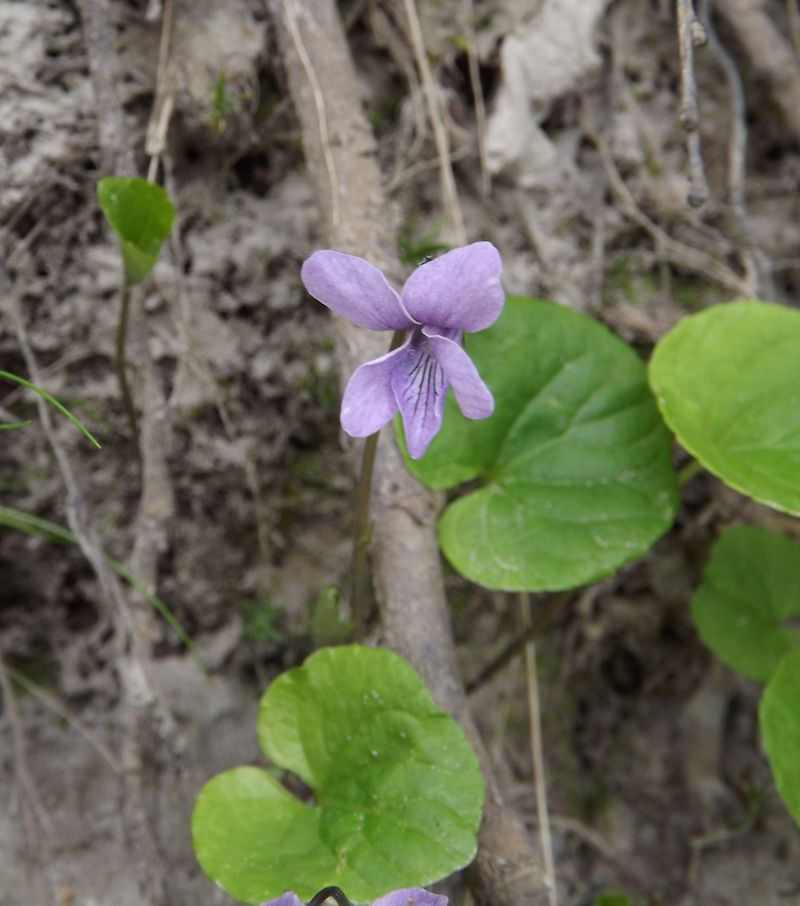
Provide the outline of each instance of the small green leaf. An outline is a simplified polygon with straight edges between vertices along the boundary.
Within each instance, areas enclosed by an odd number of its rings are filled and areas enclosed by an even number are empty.
[[[753,301],[741,301],[719,305],[682,320],[657,346],[650,363],[649,378],[663,415],[683,446],[699,460],[703,466],[738,491],[775,508],[800,516],[800,311],[773,304]]]
[[[659,415],[646,382],[644,365],[629,347],[592,319],[560,306],[534,299],[510,298],[499,321],[489,329],[468,338],[467,349],[496,399],[495,414],[487,420],[471,421],[461,415],[450,395],[442,429],[421,461],[406,460],[410,469],[428,485],[442,489],[478,477],[483,486],[449,505],[439,524],[439,538],[443,551],[454,567],[468,578],[489,588],[536,591],[568,589],[612,574],[625,563],[643,554],[670,525],[677,507],[676,477],[671,466],[671,439]]]
[[[257,729],[262,747],[276,765],[292,771],[310,787],[315,797],[309,804],[292,796],[263,769],[238,768],[215,777],[200,792],[192,821],[194,848],[204,871],[234,897],[256,904],[292,888],[305,900],[327,885],[341,886],[357,902],[372,900],[390,889],[427,884],[467,864],[474,855],[484,789],[477,762],[459,726],[436,706],[420,678],[402,658],[386,650],[350,646],[318,651],[301,667],[282,675],[269,687],[261,702]]]
[[[729,529],[716,543],[704,572],[703,579],[692,600],[692,616],[702,639],[724,663],[755,681],[767,682],[781,660],[793,648],[800,646],[800,631],[783,624],[792,617],[800,617],[800,547],[785,537],[761,528],[740,526]]]
[[[106,177],[99,181],[97,191],[99,204],[109,224],[118,236],[124,263],[126,282],[129,286],[143,281],[155,265],[163,243],[170,233],[175,215],[174,207],[166,191],[159,186],[146,180],[135,178]]]
[[[766,751],[779,793],[785,802],[796,823],[800,826],[800,649],[786,656],[778,666],[767,686],[760,702],[759,714],[761,730]]]

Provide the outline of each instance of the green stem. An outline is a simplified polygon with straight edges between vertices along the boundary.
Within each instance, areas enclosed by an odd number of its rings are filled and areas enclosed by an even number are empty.
[[[138,423],[134,404],[127,376],[127,369],[125,352],[131,295],[130,286],[125,282],[122,291],[120,313],[116,335],[116,342],[115,363],[119,387],[123,403],[127,416],[137,457],[141,466],[141,454],[139,446],[139,438]]]
[[[702,470],[702,466],[696,459],[692,459],[680,469],[678,473],[678,480],[679,486],[682,486]]]
[[[362,637],[366,620],[370,582],[368,562],[368,554],[372,533],[369,515],[374,464],[380,431],[366,437],[362,455],[361,468],[357,485],[352,564],[352,602],[351,609],[354,626],[354,638]],[[405,330],[394,331],[389,350],[390,352],[399,347],[405,335]]]

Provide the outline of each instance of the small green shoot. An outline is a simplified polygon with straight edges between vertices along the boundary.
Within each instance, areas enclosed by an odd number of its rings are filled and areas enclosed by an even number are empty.
[[[315,647],[343,644],[351,635],[355,624],[344,615],[341,604],[341,596],[338,588],[333,585],[327,585],[322,591],[312,607],[310,626],[311,637]]]
[[[7,379],[35,392],[73,423],[96,448],[100,449],[100,444],[82,423],[65,407],[54,397],[43,389],[15,374],[0,369],[0,377]],[[7,424],[0,426],[4,429],[23,427],[30,422],[20,422],[12,424]]]
[[[200,657],[192,640],[178,619],[168,606],[148,588],[146,584],[130,571],[126,565],[111,557],[106,557],[106,562],[120,577],[144,597],[169,625],[190,653],[204,674],[208,675],[208,670]],[[57,524],[17,509],[0,505],[0,524],[17,531],[55,543],[76,544],[77,540],[69,530]]]

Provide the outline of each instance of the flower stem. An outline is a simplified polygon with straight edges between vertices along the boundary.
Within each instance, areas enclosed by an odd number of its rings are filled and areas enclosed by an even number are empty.
[[[678,483],[681,487],[702,470],[702,465],[695,459],[691,459],[678,471]]]
[[[120,392],[128,420],[137,458],[141,465],[141,454],[139,446],[139,436],[136,412],[127,376],[126,359],[125,352],[129,315],[131,290],[127,282],[123,286],[121,299],[120,314],[116,334],[115,364]]]
[[[327,887],[320,891],[309,901],[308,906],[321,906],[326,900],[330,898],[334,899],[338,906],[351,906],[350,902],[341,889],[335,886]]]
[[[357,486],[352,565],[352,587],[351,610],[354,626],[354,636],[357,640],[362,636],[366,620],[370,584],[369,579],[368,554],[372,531],[369,516],[373,471],[379,435],[379,430],[366,438],[362,454],[361,467]],[[389,350],[390,352],[399,347],[403,341],[405,330],[396,330],[393,335]]]

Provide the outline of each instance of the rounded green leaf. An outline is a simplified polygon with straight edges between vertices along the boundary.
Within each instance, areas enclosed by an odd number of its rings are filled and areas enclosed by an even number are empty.
[[[777,787],[796,823],[800,826],[800,649],[786,656],[779,664],[765,690],[759,709],[760,725],[764,744]]]
[[[565,589],[600,579],[644,553],[671,524],[677,507],[676,477],[671,466],[671,441],[647,385],[644,365],[629,347],[592,319],[563,307],[534,299],[510,298],[496,325],[469,338],[467,349],[496,399],[495,414],[485,421],[467,421],[449,398],[443,427],[423,459],[407,463],[422,481],[439,488],[477,477],[483,486],[449,505],[439,523],[441,549],[455,568],[469,579],[492,589],[539,591]]]
[[[768,680],[783,657],[800,643],[800,631],[783,624],[789,619],[800,616],[800,547],[781,535],[756,527],[739,526],[728,530],[716,543],[704,572],[703,579],[692,600],[692,615],[701,638],[724,663],[752,679],[763,682]]]
[[[682,320],[658,345],[650,362],[649,378],[663,415],[683,445],[703,466],[737,490],[775,508],[800,516],[800,311],[773,304],[753,301],[738,301],[717,306]]]
[[[427,884],[467,864],[474,856],[484,788],[476,759],[459,726],[436,706],[421,680],[404,659],[386,650],[352,646],[318,651],[300,667],[279,677],[263,695],[257,729],[262,747],[275,764],[296,774],[312,789],[314,800],[306,803],[292,796],[264,770],[242,767],[220,775],[202,788],[192,820],[195,852],[206,873],[232,895],[247,902],[261,902],[292,888],[305,900],[327,885],[338,885],[355,901],[370,901],[390,889]]]
[[[175,216],[175,210],[167,192],[159,186],[144,179],[134,178],[106,177],[99,181],[97,191],[99,204],[109,224],[118,236],[124,263],[126,280],[129,286],[140,282],[147,277],[157,260],[163,242],[169,236]]]

